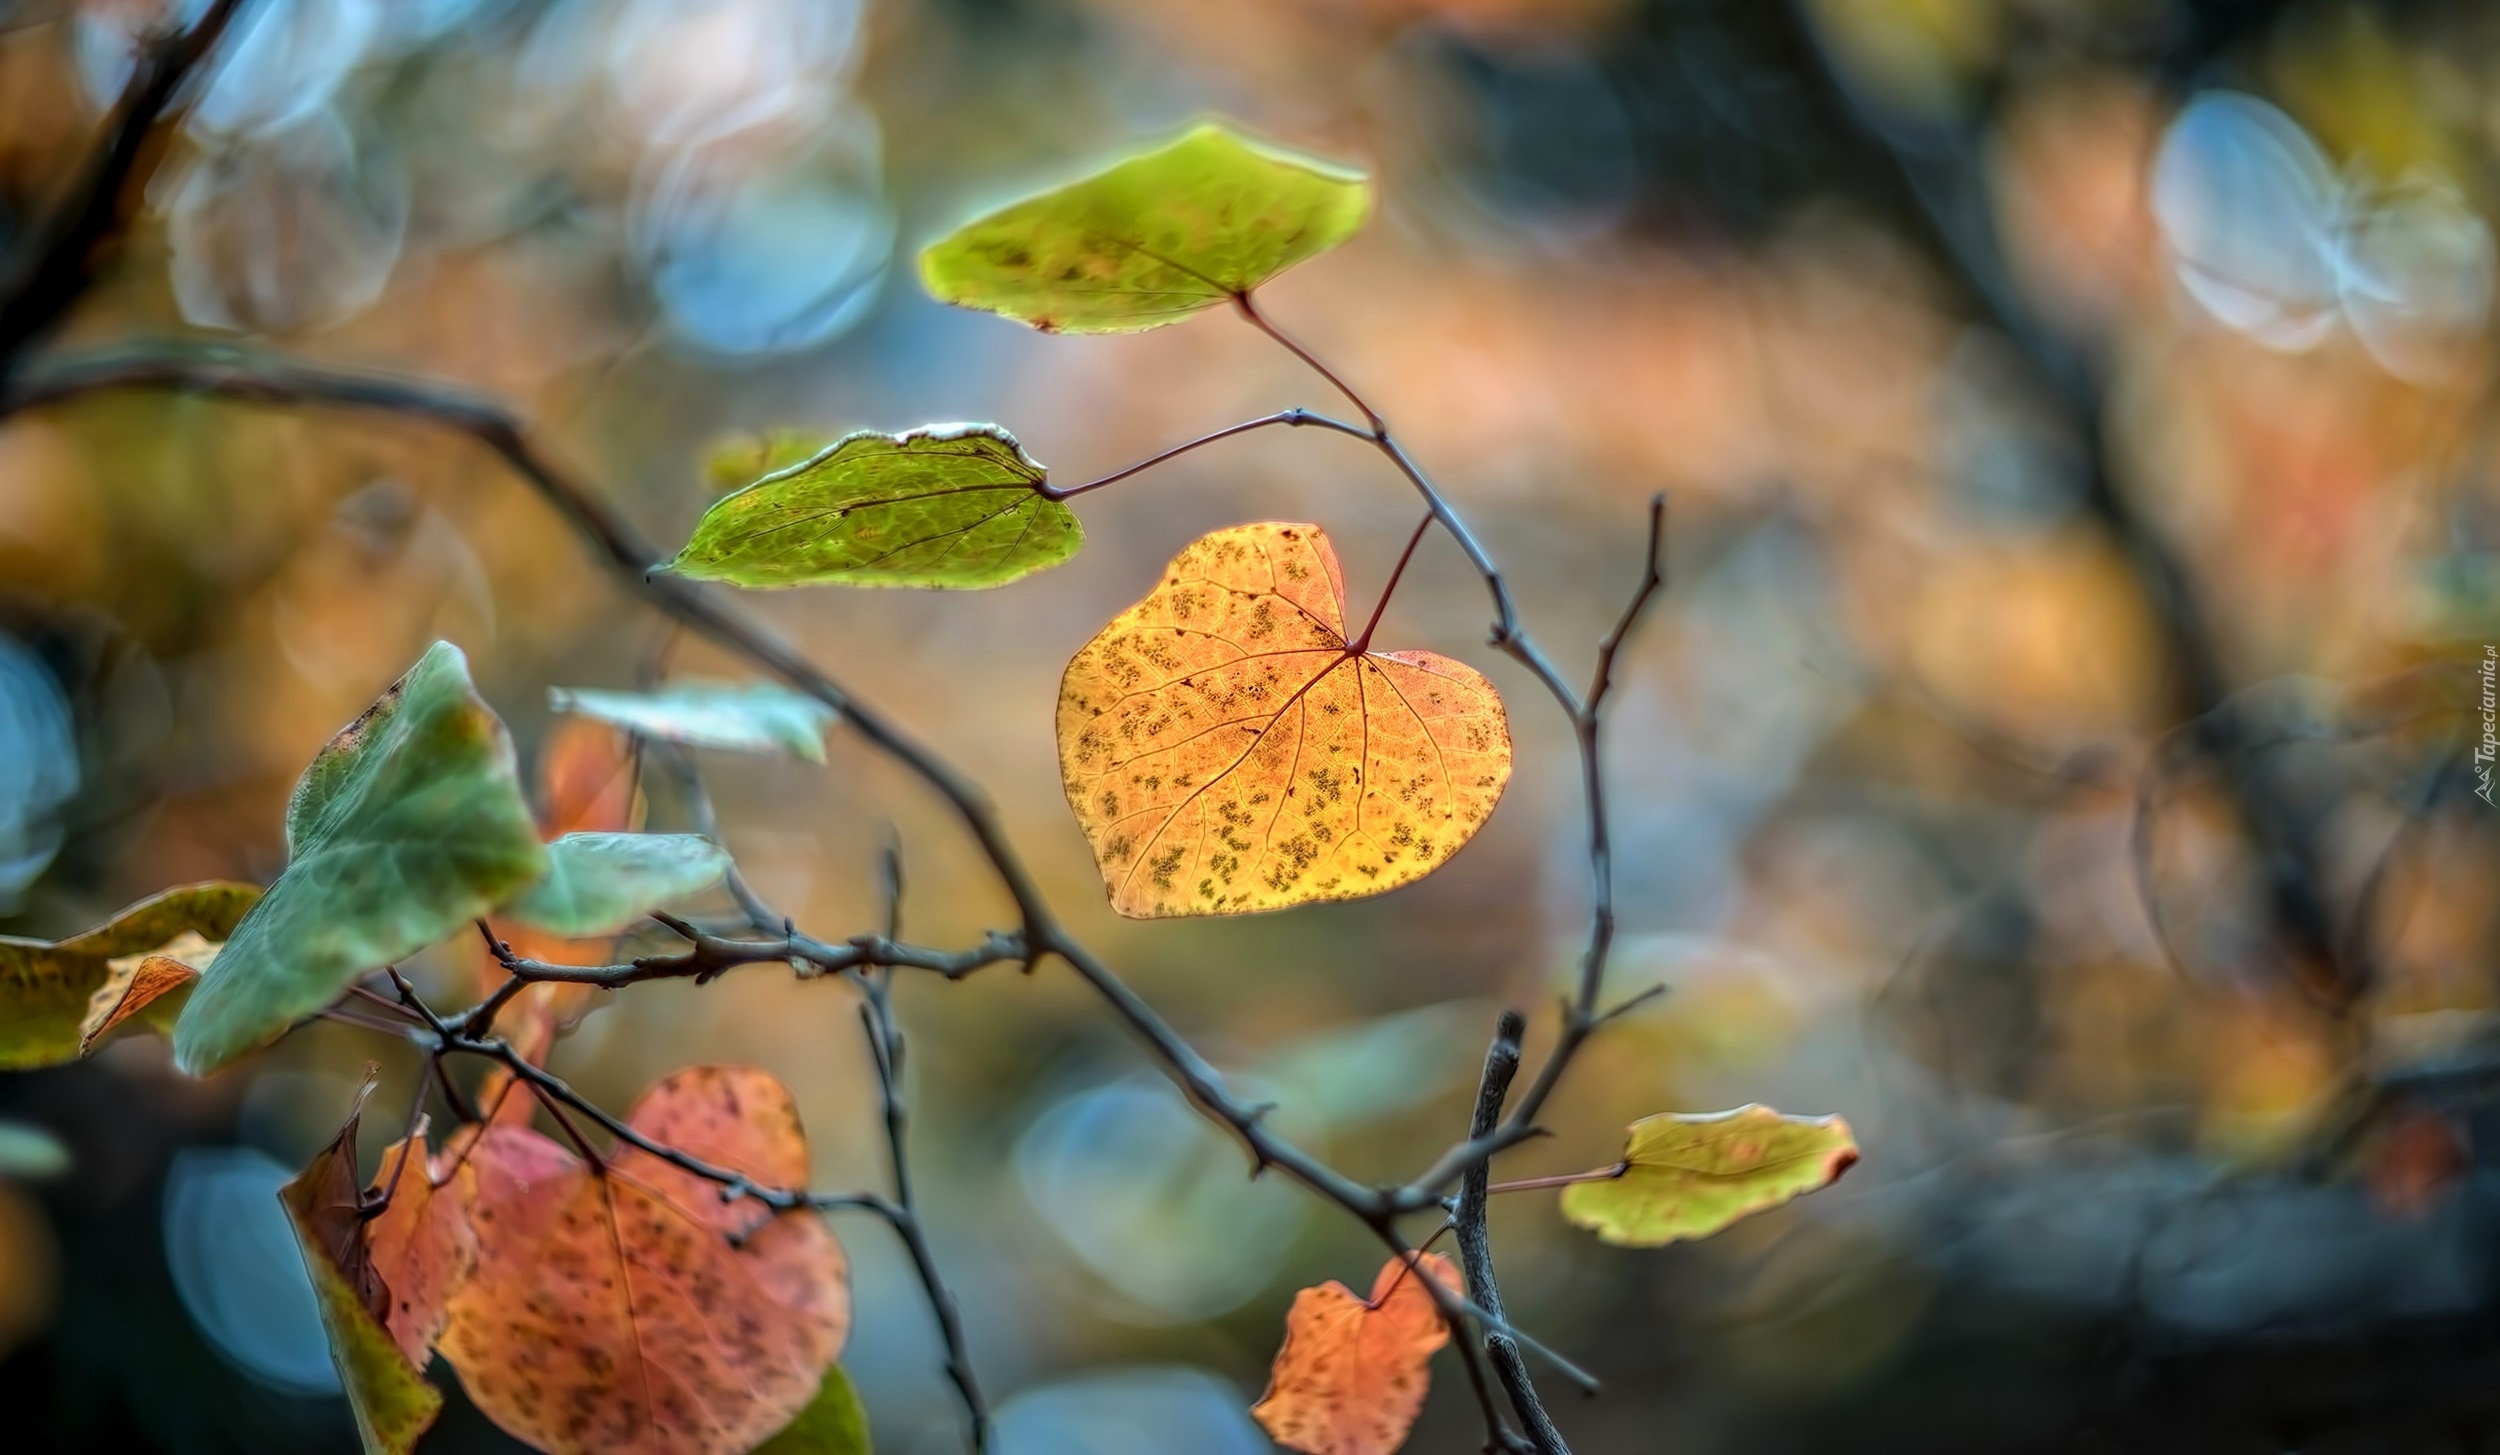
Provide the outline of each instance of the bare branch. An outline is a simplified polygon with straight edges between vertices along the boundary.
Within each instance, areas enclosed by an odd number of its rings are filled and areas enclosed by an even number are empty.
[[[13,376],[26,351],[68,312],[93,283],[105,258],[138,208],[137,186],[153,170],[152,153],[162,149],[160,127],[184,85],[213,51],[241,7],[241,0],[215,0],[196,22],[143,48],[96,145],[52,215],[36,228],[25,252],[0,285],[0,386]]]

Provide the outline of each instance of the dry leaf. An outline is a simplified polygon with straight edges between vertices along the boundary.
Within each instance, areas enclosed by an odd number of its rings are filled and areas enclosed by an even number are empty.
[[[386,1277],[371,1255],[356,1169],[355,1142],[362,1107],[376,1080],[370,1071],[341,1132],[280,1195],[311,1277],[321,1320],[364,1450],[382,1455],[406,1455],[438,1415],[443,1397],[421,1377],[426,1355],[411,1357],[386,1328],[393,1296]],[[412,1169],[415,1183],[426,1182],[421,1164]]]
[[[1387,1455],[1400,1447],[1420,1412],[1429,1386],[1428,1360],[1449,1339],[1448,1328],[1419,1274],[1428,1274],[1453,1291],[1461,1287],[1458,1274],[1447,1258],[1425,1252],[1412,1269],[1403,1258],[1392,1257],[1378,1273],[1368,1302],[1334,1280],[1299,1292],[1287,1317],[1286,1335],[1273,1366],[1270,1385],[1251,1413],[1280,1445],[1312,1455]]]

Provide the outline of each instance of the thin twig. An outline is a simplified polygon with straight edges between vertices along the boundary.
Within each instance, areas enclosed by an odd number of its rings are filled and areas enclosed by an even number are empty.
[[[1371,436],[1362,428],[1297,407],[1220,429],[1172,447],[1128,467],[1074,486],[1061,487],[1045,484],[1035,488],[1046,498],[1063,501],[1125,480],[1179,456],[1230,437],[1274,426],[1300,427],[1316,426],[1368,440]]]
[[[975,1455],[986,1455],[991,1443],[991,1418],[970,1360],[957,1302],[942,1276],[919,1213],[908,1156],[908,1112],[903,1085],[904,1039],[891,1007],[892,966],[859,968],[851,973],[862,991],[860,1015],[876,1072],[888,1148],[894,1211],[886,1218],[906,1247],[939,1328],[947,1374],[965,1410]],[[901,933],[902,870],[899,849],[890,842],[883,857],[887,910],[884,936],[891,942]]]

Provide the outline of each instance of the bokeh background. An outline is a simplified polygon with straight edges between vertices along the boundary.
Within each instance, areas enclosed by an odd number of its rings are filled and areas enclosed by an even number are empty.
[[[2490,1170],[2500,839],[2474,774],[2482,652],[2500,640],[2500,492],[2490,440],[2500,7],[2442,0],[259,0],[156,178],[130,244],[55,350],[170,337],[422,374],[501,395],[653,535],[674,541],[711,497],[704,457],[740,432],[999,420],[1069,481],[1253,414],[1335,400],[1225,314],[1133,339],[1052,339],[926,300],[911,255],[961,216],[1212,112],[1377,170],[1381,216],[1357,242],[1275,283],[1268,305],[1383,407],[1509,570],[1533,627],[1576,674],[1635,578],[1644,500],[1673,493],[1672,587],[1625,664],[1608,736],[1625,928],[1613,993],[1672,987],[1586,1053],[1512,1177],[1605,1164],[1632,1116],[1757,1101],[1851,1118],[1868,1158],[1839,1188],[1694,1247],[1613,1251],[1562,1225],[1549,1192],[1498,1199],[1494,1226],[1513,1317],[1605,1378],[1600,1400],[1546,1387],[1583,1451],[2470,1450],[2500,1433],[2500,1188]],[[529,757],[549,735],[546,688],[741,670],[664,632],[495,461],[466,441],[387,420],[133,396],[27,413],[0,427],[0,929],[64,934],[167,882],[275,872],[283,795],[310,752],[438,635],[463,644]],[[1403,482],[1348,440],[1267,431],[1086,498],[1079,560],[993,594],[802,591],[749,599],[832,673],[980,774],[1076,928],[1297,1133],[1362,1175],[1397,1177],[1457,1135],[1496,1010],[1549,1011],[1581,939],[1586,890],[1570,736],[1522,672],[1483,646],[1483,589],[1443,539],[1422,552],[1380,640],[1464,656],[1509,696],[1521,757],[1505,804],[1444,873],[1383,899],[1230,922],[1118,923],[1060,798],[1049,725],[1060,665],[1197,533],[1259,517],[1324,523],[1366,601],[1419,512]],[[1367,1235],[1287,1185],[1255,1182],[1065,972],[902,985],[922,1190],[1013,1455],[1263,1452],[1247,1417],[1295,1287],[1377,1267]],[[404,1107],[412,1058],[382,1037],[327,1023],[221,1078],[188,1082],[143,1038],[78,1067],[0,1080],[0,1113],[52,1128],[77,1164],[55,1182],[0,1187],[0,1444],[12,1449],[337,1450],[352,1440],[272,1189],[334,1130],[368,1059]],[[837,729],[828,765],[707,758],[727,840],[767,897],[825,936],[872,929],[886,826],[906,845],[914,937],[964,943],[1008,908],[928,794]],[[797,1088],[828,1188],[882,1177],[872,1084],[846,989],[748,969],[714,986],[647,985],[592,1013],[554,1063],[611,1105],[690,1060],[755,1061]],[[61,185],[161,2],[0,2],[0,244]],[[960,1448],[924,1306],[884,1228],[847,1222],[860,1314],[846,1358],[891,1452]],[[1447,1357],[1414,1450],[1474,1449],[1474,1412]],[[514,1449],[459,1400],[427,1449]],[[414,967],[449,1002],[475,970],[464,945]],[[682,824],[684,795],[652,785],[653,826]]]

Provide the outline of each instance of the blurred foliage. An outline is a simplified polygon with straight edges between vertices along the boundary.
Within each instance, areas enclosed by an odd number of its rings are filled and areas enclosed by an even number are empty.
[[[2474,774],[2484,645],[2500,643],[2500,496],[2491,405],[2500,10],[2382,0],[269,0],[169,152],[132,237],[58,349],[166,334],[448,378],[504,396],[656,536],[681,540],[725,484],[706,465],[727,436],[780,463],[851,430],[994,418],[1071,481],[1315,394],[1291,361],[1221,315],[1129,339],[1043,339],[921,298],[907,260],[963,218],[1208,111],[1378,169],[1380,223],[1262,297],[1388,411],[1492,545],[1547,642],[1594,642],[1635,575],[1640,503],[1675,495],[1667,608],[1627,655],[1608,733],[1626,936],[1616,990],[1673,989],[1594,1043],[1505,1177],[1603,1166],[1636,1115],[1749,1100],[1845,1109],[1868,1158],[1838,1189],[1690,1248],[1598,1250],[1539,1192],[1494,1201],[1512,1317],[1607,1381],[1569,1424],[1585,1451],[2408,1448],[2492,1427],[2494,1049],[2500,837]],[[644,617],[491,457],[406,423],[134,395],[14,416],[0,441],[0,929],[53,941],[170,882],[275,877],[294,772],[430,640],[458,641],[531,761],[549,750],[547,691],[744,674]],[[1353,576],[1381,579],[1414,520],[1405,487],[1358,451],[1266,430],[1080,501],[1085,559],[992,593],[778,593],[764,607],[814,659],[978,770],[1061,906],[1179,1025],[1342,1166],[1389,1177],[1460,1129],[1493,1008],[1545,1009],[1583,934],[1581,826],[1562,726],[1523,708],[1507,800],[1443,873],[1389,897],[1216,923],[1121,923],[1060,800],[1050,713],[1061,666],[1190,539],[1251,518],[1323,521]],[[1065,975],[907,984],[922,1189],[1011,1453],[1263,1449],[1247,1409],[1292,1289],[1372,1265],[1360,1231],[1244,1171]],[[0,1382],[26,1449],[334,1450],[350,1435],[276,1189],[335,1133],[376,1039],[325,1025],[210,1081],[175,1077],[155,1037],[0,1084],[0,1110],[69,1148],[63,1176],[0,1184]],[[769,902],[840,934],[875,928],[882,822],[908,847],[914,937],[966,943],[1005,911],[951,819],[835,725],[826,763],[707,756],[726,841]],[[884,1153],[851,1005],[838,985],[746,971],[710,986],[654,985],[590,1011],[555,1065],[610,1105],[690,1059],[754,1061],[797,1093],[821,1185],[873,1181]],[[56,197],[161,0],[0,2],[0,247]],[[906,1263],[876,1227],[847,1225],[858,1303],[846,1362],[885,1450],[951,1450],[955,1420]],[[1482,583],[1428,544],[1383,630],[1474,663],[1523,704],[1528,680],[1482,645]],[[1474,1443],[1462,1381],[1442,1379],[1412,1448]],[[510,1449],[458,1394],[428,1449]],[[652,828],[694,826],[681,778],[646,764]],[[452,996],[477,970],[465,944],[417,968]],[[390,1060],[375,1106],[405,1107],[414,1068]]]

